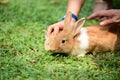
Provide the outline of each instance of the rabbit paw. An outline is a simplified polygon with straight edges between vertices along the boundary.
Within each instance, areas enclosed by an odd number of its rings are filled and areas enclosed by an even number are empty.
[[[81,54],[77,55],[77,57],[84,57],[86,55],[84,54]]]

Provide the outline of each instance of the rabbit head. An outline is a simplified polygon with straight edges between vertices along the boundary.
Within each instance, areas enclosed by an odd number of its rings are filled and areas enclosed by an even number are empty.
[[[77,37],[80,35],[80,30],[83,25],[85,21],[85,19],[83,18],[77,21],[73,26],[71,25],[72,13],[70,12],[68,12],[65,18],[64,25],[64,26],[63,30],[60,31],[58,27],[55,27],[54,31],[50,34],[52,35],[46,37],[45,46],[45,48],[46,50],[58,53],[64,53],[68,54],[72,52],[73,49],[76,42]],[[79,45],[79,42],[78,43]]]

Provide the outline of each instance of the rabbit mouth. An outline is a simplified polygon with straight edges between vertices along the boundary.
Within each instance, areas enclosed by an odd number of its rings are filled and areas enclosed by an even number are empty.
[[[66,53],[64,51],[60,50],[50,50],[50,52],[55,53]]]
[[[53,50],[50,52],[55,53],[64,53],[61,51],[57,51]]]

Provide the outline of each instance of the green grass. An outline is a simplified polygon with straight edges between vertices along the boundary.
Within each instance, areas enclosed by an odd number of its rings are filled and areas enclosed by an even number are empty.
[[[120,56],[119,52],[106,53],[96,54],[91,55],[91,54],[86,55],[84,58],[78,58],[70,56],[64,57],[66,56],[55,55],[57,56],[52,56],[51,53],[44,50],[44,39],[45,41],[43,29],[44,30],[45,29],[51,24],[61,20],[61,18],[64,14],[66,9],[67,1],[67,0],[63,1],[59,0],[10,0],[9,4],[4,5],[0,5],[0,80],[120,80]],[[90,13],[91,15],[91,6],[93,1],[91,0],[87,0],[79,16],[80,17],[87,17]],[[97,24],[97,21],[92,20],[94,21],[87,21],[85,25],[90,25]]]

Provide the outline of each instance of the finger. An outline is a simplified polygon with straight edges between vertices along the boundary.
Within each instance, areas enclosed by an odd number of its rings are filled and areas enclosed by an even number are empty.
[[[99,18],[99,13],[95,12],[97,13],[94,13],[87,17],[89,18],[86,19],[90,19]]]
[[[98,11],[90,15],[87,19],[93,19],[101,17],[105,17],[108,16],[108,11],[104,10],[100,11]]]
[[[107,17],[100,17],[99,20],[103,21],[107,19]]]
[[[108,19],[110,20],[105,20],[100,23],[100,25],[101,25],[103,26],[108,25],[114,22],[114,20],[112,19]]]
[[[59,27],[59,31],[63,30],[64,25],[60,25]]]
[[[47,36],[49,36],[52,32],[54,29],[53,27],[55,26],[52,25],[48,27]]]
[[[59,26],[55,26],[54,31],[54,32],[56,35],[59,31]]]

